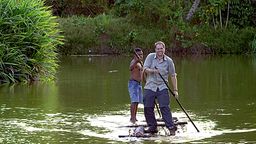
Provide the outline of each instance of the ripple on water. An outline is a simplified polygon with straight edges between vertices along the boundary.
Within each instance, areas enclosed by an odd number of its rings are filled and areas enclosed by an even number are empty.
[[[110,115],[95,116],[97,117],[93,116],[88,117],[88,120],[91,125],[91,126],[98,127],[102,127],[109,130],[109,132],[108,133],[100,134],[94,131],[86,130],[80,131],[80,133],[86,135],[90,136],[106,138],[119,141],[132,141],[136,140],[140,141],[144,139],[140,138],[141,139],[132,138],[118,138],[118,135],[128,135],[129,131],[133,131],[133,129],[131,128],[123,127],[119,127],[122,126],[129,125],[129,115],[114,115],[108,114]],[[212,137],[218,135],[219,135],[223,132],[212,130],[214,129],[216,124],[213,122],[209,120],[210,121],[194,121],[195,125],[199,128],[201,132],[199,134],[196,130],[193,125],[189,122],[186,126],[184,132],[180,127],[180,129],[176,135],[177,136],[164,136],[165,134],[165,130],[167,130],[163,128],[159,128],[159,134],[162,136],[146,139],[149,140],[155,141],[178,142],[176,143],[185,142],[199,140]],[[182,121],[187,120],[184,114],[182,113],[173,113],[174,116],[179,118],[181,122]],[[144,115],[140,112],[137,117],[140,121],[144,121]]]
[[[128,138],[119,138],[118,135],[127,135],[135,129],[132,128],[122,127],[130,124],[129,119],[130,118],[129,111],[119,111],[97,115],[88,115],[90,114],[76,112],[72,113],[43,113],[43,111],[39,109],[24,108],[20,107],[15,108],[15,114],[19,115],[20,114],[25,113],[28,114],[20,118],[4,118],[0,119],[0,128],[1,126],[0,135],[0,143],[11,142],[30,142],[29,140],[33,141],[35,138],[40,139],[48,140],[48,142],[51,142],[53,132],[54,133],[63,136],[61,140],[62,142],[67,141],[79,141],[91,139],[93,137],[105,139],[112,141],[128,142],[131,141],[142,141],[146,139]],[[252,132],[256,131],[256,129],[239,129],[233,130],[229,129],[223,130],[216,130],[216,123],[206,118],[198,119],[194,122],[200,131],[199,134],[194,127],[190,122],[183,128],[179,127],[179,129],[176,136],[166,136],[163,128],[159,128],[161,136],[147,139],[148,140],[156,142],[175,142],[173,143],[191,142],[204,139],[209,138],[226,133],[239,133]],[[177,112],[172,114],[181,121],[188,121],[186,115],[182,112]],[[139,112],[137,116],[139,123],[145,123],[143,112]],[[4,111],[10,109],[2,106],[0,111]],[[197,116],[192,113],[189,114],[192,118]],[[58,139],[54,141],[60,142]]]

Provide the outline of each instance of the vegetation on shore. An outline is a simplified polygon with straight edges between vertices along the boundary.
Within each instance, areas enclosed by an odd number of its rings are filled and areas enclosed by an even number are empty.
[[[62,37],[58,34],[59,30],[57,29],[58,25],[56,22],[56,17],[53,17],[49,8],[44,6],[44,2],[40,0],[24,0],[20,1],[0,0],[0,83],[12,82],[11,83],[26,81],[43,80],[53,79],[56,72],[57,65],[57,57],[56,48],[58,44],[61,44]]]
[[[203,54],[250,54],[256,52],[256,0],[213,0],[205,1],[195,0],[191,2],[187,0],[180,1],[172,0],[153,0],[145,2],[140,0],[112,0],[104,1],[84,0],[21,0],[0,0],[0,83],[11,82],[15,82],[53,79],[58,66],[57,61],[57,52],[63,55],[92,54],[128,54],[135,47],[141,47],[146,53],[152,51],[154,42],[160,40],[165,42],[169,52],[186,54],[190,53]],[[64,36],[64,45],[61,46],[63,38],[60,33]],[[53,13],[57,17],[52,16]]]
[[[177,27],[173,27],[168,29],[162,30],[155,27],[147,27],[133,24],[122,18],[114,18],[111,16],[102,14],[94,18],[87,18],[79,16],[74,16],[66,18],[59,18],[60,28],[63,32],[66,41],[64,46],[60,48],[59,53],[66,55],[100,54],[126,54],[130,52],[133,47],[140,47],[145,51],[152,51],[154,42],[160,40],[164,41],[166,44],[169,52],[191,54],[246,54],[255,53],[256,49],[255,45],[256,41],[256,29],[252,27],[248,27],[240,29],[235,28],[223,29],[219,29],[215,30],[208,27],[186,27],[185,33],[177,30]]]
[[[246,54],[255,53],[256,49],[255,45],[256,41],[256,17],[255,2],[251,0],[243,0],[241,5],[238,0],[230,1],[224,0],[220,1],[214,0],[201,2],[194,13],[189,12],[197,0],[192,3],[187,1],[153,0],[149,2],[145,2],[137,0],[117,0],[113,2],[101,1],[94,4],[90,1],[79,0],[75,1],[69,2],[81,8],[77,10],[73,9],[67,12],[69,6],[64,3],[58,2],[58,8],[54,7],[55,14],[60,14],[59,20],[60,28],[63,32],[66,41],[64,46],[60,48],[60,52],[66,55],[75,54],[88,54],[92,53],[103,54],[125,54],[135,47],[141,47],[145,51],[152,51],[154,41],[163,40],[167,45],[168,51],[173,53],[220,54]],[[59,10],[66,5],[63,11]],[[87,9],[87,12],[81,10]]]

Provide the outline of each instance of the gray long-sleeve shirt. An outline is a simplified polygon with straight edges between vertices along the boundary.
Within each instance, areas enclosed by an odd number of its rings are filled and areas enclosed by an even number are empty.
[[[160,73],[167,82],[168,82],[168,77],[169,75],[174,76],[176,75],[175,71],[175,67],[172,59],[169,57],[165,55],[164,54],[164,58],[162,62],[159,62],[156,57],[156,53],[151,53],[146,57],[144,65],[144,69],[151,68],[149,69],[153,69],[156,67],[159,71]],[[156,92],[158,87],[160,91],[164,89],[168,89],[164,82],[161,78],[158,73],[148,73],[146,79],[146,83],[144,87],[145,89],[149,89]]]

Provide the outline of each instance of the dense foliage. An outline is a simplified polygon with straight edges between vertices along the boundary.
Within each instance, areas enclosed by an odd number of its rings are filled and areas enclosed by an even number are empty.
[[[64,17],[75,15],[80,15],[89,16],[91,17],[96,16],[105,12],[108,12],[113,5],[114,4],[114,0],[96,0],[98,1],[92,0],[46,0],[46,5],[51,6],[54,15]]]
[[[60,49],[60,53],[67,55],[97,54],[101,53],[108,54],[122,54],[129,53],[131,47],[136,46],[143,46],[144,48],[151,47],[152,41],[156,40],[163,35],[165,35],[163,31],[159,31],[159,29],[153,29],[147,28],[127,22],[127,20],[123,18],[115,18],[109,15],[103,15],[98,16],[94,18],[90,18],[74,16],[67,18],[59,18],[60,27],[64,33],[66,41],[65,46]],[[147,36],[147,38],[144,37]]]
[[[197,0],[191,1],[185,0],[181,1],[173,0],[153,0],[149,1],[133,0],[98,0],[100,1],[89,0],[0,0],[0,83],[7,82],[27,81],[41,79],[53,79],[57,66],[57,59],[56,46],[61,44],[62,37],[59,34],[59,27],[65,37],[65,43],[63,47],[59,47],[59,52],[63,54],[90,54],[94,53],[125,54],[135,47],[141,47],[145,51],[152,51],[153,43],[156,41],[161,40],[165,42],[169,52],[186,53],[235,53],[239,54],[256,52],[256,0],[211,0],[203,1]],[[58,24],[52,14],[58,16]]]
[[[55,21],[55,17],[53,17],[49,8],[44,6],[44,2],[40,0],[11,0],[0,0],[0,83],[7,82],[27,81],[31,81],[39,79],[53,79],[56,72],[57,65],[56,50],[56,46],[61,43],[62,37],[58,33],[60,32],[57,28],[58,25]]]
[[[182,1],[170,0],[153,0],[145,2],[140,0],[125,0],[105,1],[98,1],[95,3],[89,0],[78,0],[76,1],[68,0],[61,3],[66,3],[67,7],[71,8],[75,5],[76,7],[90,9],[91,13],[85,12],[81,14],[84,16],[77,16],[65,17],[69,14],[62,15],[60,19],[61,27],[66,37],[66,42],[62,52],[66,54],[88,54],[88,52],[101,53],[127,53],[131,47],[139,46],[146,50],[150,51],[153,46],[154,41],[161,40],[166,42],[169,51],[181,53],[193,51],[198,49],[198,53],[251,53],[255,52],[255,31],[256,19],[255,15],[256,11],[255,7],[256,3],[251,0],[243,0],[241,5],[239,0],[214,0],[204,1],[196,0],[191,2],[186,0]],[[192,11],[191,18],[187,19],[189,11]],[[56,3],[52,3],[55,10],[58,9]],[[207,52],[201,49],[208,49]],[[62,2],[58,0],[58,5]]]
[[[104,13],[113,14],[120,17],[127,17],[134,22],[137,22],[145,25],[152,24],[150,23],[156,24],[167,25],[172,24],[178,21],[183,21],[192,5],[197,2],[199,3],[199,8],[195,7],[196,12],[191,21],[195,24],[202,24],[202,22],[210,24],[213,26],[220,25],[224,26],[229,23],[232,25],[243,27],[256,25],[256,0],[210,0],[204,1],[196,0],[192,1],[184,0],[180,1],[174,0],[153,0],[149,1],[133,0],[101,0],[97,1],[91,0],[46,0],[46,4],[52,7],[53,12],[55,15],[63,17],[75,15],[80,15],[92,17],[99,15]]]

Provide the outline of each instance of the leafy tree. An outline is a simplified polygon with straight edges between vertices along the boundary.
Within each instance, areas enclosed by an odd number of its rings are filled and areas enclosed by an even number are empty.
[[[200,13],[202,20],[209,24],[213,25],[214,28],[227,28],[228,25],[234,25],[243,28],[249,26],[253,26],[253,16],[252,18],[254,11],[253,6],[251,2],[251,0],[224,0],[208,0],[208,1],[202,4],[201,12]]]

